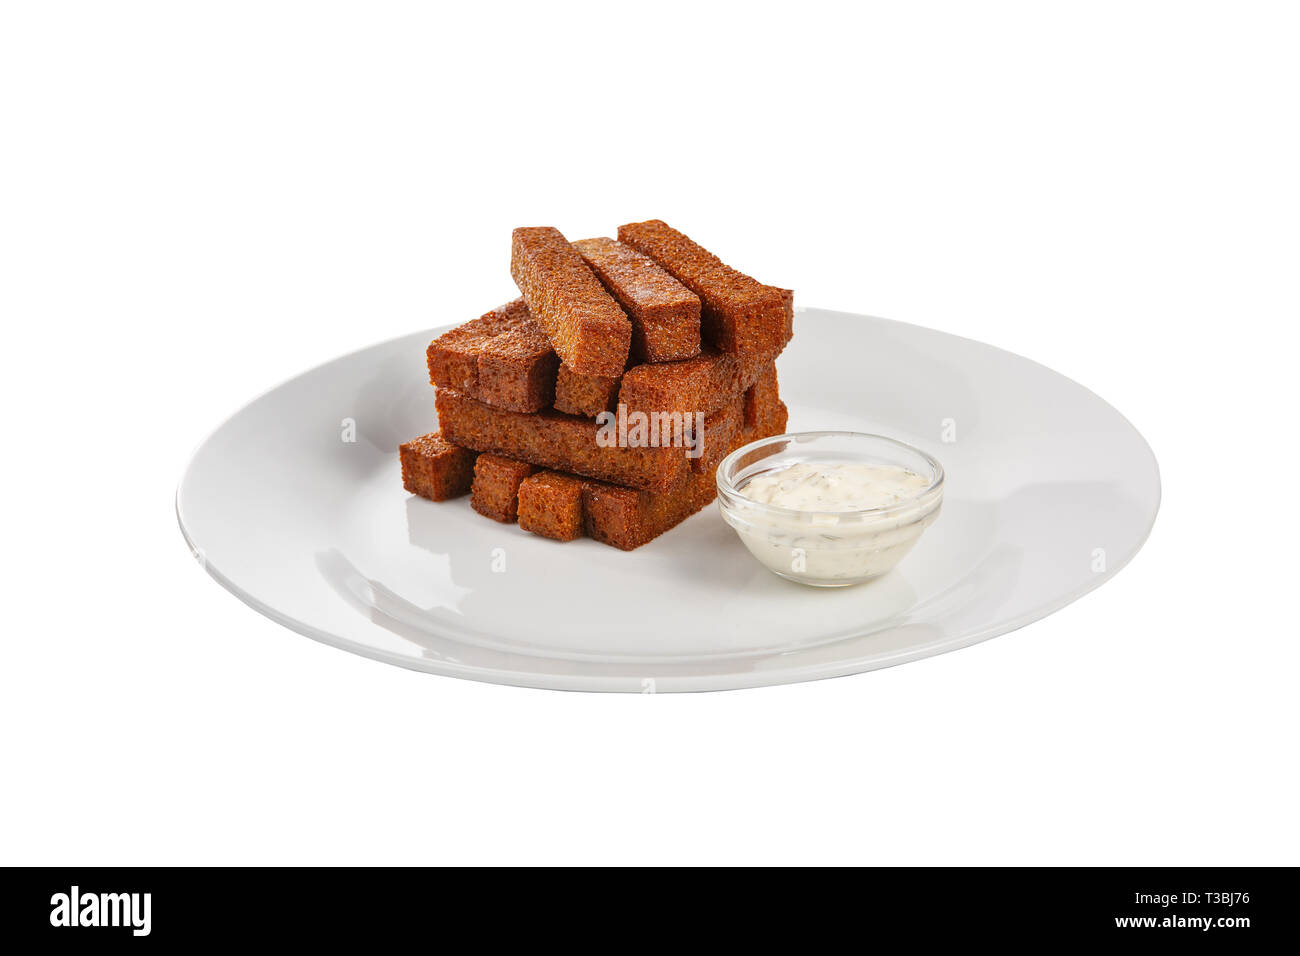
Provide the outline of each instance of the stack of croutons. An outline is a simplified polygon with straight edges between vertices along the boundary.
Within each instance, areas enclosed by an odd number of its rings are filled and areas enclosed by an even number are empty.
[[[553,227],[518,228],[513,233],[511,271],[522,297],[437,337],[426,351],[440,429],[400,446],[403,481],[407,491],[439,501],[469,493],[474,510],[558,541],[586,536],[625,550],[640,547],[714,500],[716,466],[729,452],[753,440],[784,432],[788,413],[778,394],[775,360],[792,337],[793,292],[748,278],[661,220],[619,226],[618,239],[596,238],[571,243]]]

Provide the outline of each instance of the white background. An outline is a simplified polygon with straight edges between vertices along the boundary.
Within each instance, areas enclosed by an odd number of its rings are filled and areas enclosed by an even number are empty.
[[[1300,254],[1299,23],[1294,5],[1207,3],[443,5],[229,3],[7,4],[0,16],[0,291],[4,403],[3,657],[0,661],[0,863],[808,863],[1297,864],[1296,363]],[[511,295],[507,236],[514,225],[552,223],[576,237],[652,216],[675,222],[763,281],[794,286],[803,304],[883,315],[979,339],[1037,359],[1100,393],[1145,433],[1162,465],[1165,503],[1148,546],[1115,580],[1049,619],[968,650],[860,677],[733,693],[659,697],[564,694],[460,682],[387,667],[308,641],[256,615],[200,571],[176,528],[172,492],[193,446],[245,400],[307,367],[378,340],[475,315]]]

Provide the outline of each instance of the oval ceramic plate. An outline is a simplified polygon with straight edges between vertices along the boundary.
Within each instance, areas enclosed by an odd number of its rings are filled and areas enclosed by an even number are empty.
[[[401,442],[437,428],[424,348],[441,330],[425,331],[358,351],[301,375],[250,403],[221,426],[197,451],[177,490],[177,510],[183,533],[210,575],[256,610],[306,636],[378,660],[447,676],[554,689],[643,692],[731,689],[850,675],[960,648],[1023,626],[1073,601],[1117,573],[1141,547],[1152,526],[1161,496],[1157,465],[1144,439],[1115,409],[1081,386],[1031,361],[980,343],[906,324],[825,310],[800,309],[795,339],[778,363],[782,396],[790,407],[789,431],[841,429],[889,435],[933,453],[948,471],[943,514],[898,569],[868,585],[829,590],[807,588],[775,577],[753,560],[713,505],[644,547],[625,553],[587,539],[561,544],[482,518],[462,499],[438,503],[410,496],[402,488],[396,449]]]

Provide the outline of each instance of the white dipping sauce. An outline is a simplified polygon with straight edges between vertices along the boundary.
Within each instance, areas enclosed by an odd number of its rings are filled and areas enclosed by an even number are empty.
[[[797,463],[754,477],[741,490],[743,495],[752,500],[800,511],[825,511],[840,512],[885,508],[916,496],[930,484],[928,479],[900,466],[859,463]]]
[[[941,491],[925,494],[932,479],[895,465],[848,462],[801,462],[756,475],[738,489],[743,500],[723,513],[753,555],[776,574],[808,584],[832,586],[856,583],[881,575],[898,563],[910,550],[923,531],[936,519],[941,503]],[[791,510],[790,515],[771,510],[763,504]]]

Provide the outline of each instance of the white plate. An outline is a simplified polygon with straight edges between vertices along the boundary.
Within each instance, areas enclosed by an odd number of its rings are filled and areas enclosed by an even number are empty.
[[[779,579],[757,564],[712,506],[653,542],[629,554],[586,540],[559,544],[480,517],[461,499],[440,504],[409,496],[401,486],[396,446],[437,426],[424,352],[436,329],[362,349],[299,376],[239,410],[199,447],[177,490],[181,530],[210,574],[254,609],[304,635],[370,658],[448,676],[544,688],[635,692],[731,689],[848,675],[953,650],[1010,631],[1057,610],[1115,575],[1141,547],[1154,521],[1161,493],[1156,462],[1144,439],[1115,409],[1079,385],[1034,362],[974,341],[891,321],[816,309],[800,309],[795,339],[778,363],[782,395],[791,409],[789,430],[842,429],[890,435],[935,454],[948,472],[943,514],[899,568],[874,583],[845,589],[811,589]],[[348,420],[355,422],[355,442],[346,441]]]

